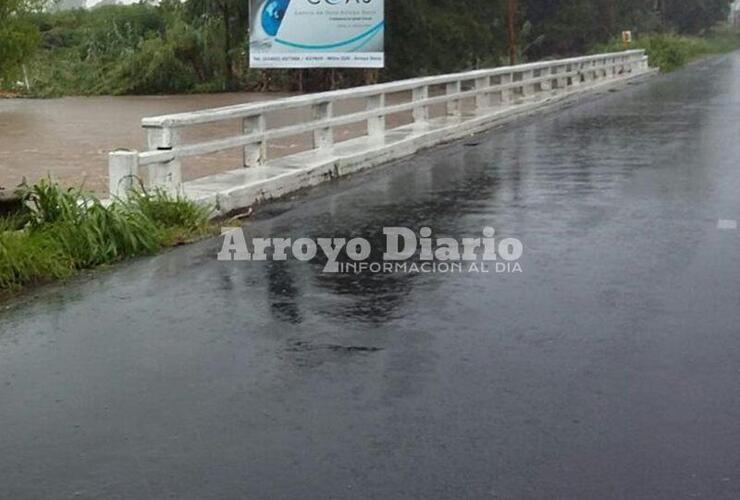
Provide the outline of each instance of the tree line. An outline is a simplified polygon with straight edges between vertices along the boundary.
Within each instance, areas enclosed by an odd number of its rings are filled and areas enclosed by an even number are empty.
[[[391,0],[386,3],[386,39],[387,67],[380,71],[346,70],[261,71],[248,69],[248,0],[161,0],[157,5],[144,1],[130,6],[116,5],[107,0],[92,9],[60,9],[81,5],[69,0],[51,4],[42,0],[0,0],[0,78],[5,86],[24,79],[40,95],[193,92],[229,90],[315,90],[541,59],[583,54],[618,37],[623,30],[630,30],[636,35],[657,33],[701,35],[728,16],[730,0]]]

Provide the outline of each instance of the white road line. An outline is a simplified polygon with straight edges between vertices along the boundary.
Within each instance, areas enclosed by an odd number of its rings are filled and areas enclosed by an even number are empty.
[[[720,230],[737,230],[738,228],[738,223],[736,220],[732,220],[720,219],[718,222],[717,229]]]

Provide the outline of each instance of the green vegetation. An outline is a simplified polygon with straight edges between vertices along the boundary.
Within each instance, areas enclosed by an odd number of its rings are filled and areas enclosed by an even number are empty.
[[[39,28],[42,41],[42,49],[31,65],[34,92],[39,95],[50,96],[70,94],[145,94],[191,92],[231,89],[234,85],[224,82],[222,35],[220,36],[218,23],[208,17],[188,22],[182,4],[163,2],[159,7],[143,3],[127,6],[109,5],[89,10],[78,10],[39,14],[33,18]]]
[[[210,210],[185,199],[171,196],[162,191],[132,193],[128,200],[117,200],[108,205],[77,189],[64,189],[54,184],[44,182],[21,189],[26,211],[0,219],[0,292],[13,291],[25,285],[68,277],[78,270],[116,262],[131,257],[152,254],[165,247],[175,245],[208,234]]]
[[[665,66],[672,69],[695,55],[734,48],[736,44],[715,45],[719,39],[702,42],[712,27],[725,20],[730,9],[728,0],[393,0],[386,3],[388,27],[386,31],[387,68],[381,72],[358,70],[264,71],[247,69],[248,2],[241,0],[163,0],[157,5],[144,0],[135,5],[102,5],[89,10],[39,9],[26,2],[43,0],[0,0],[0,74],[6,87],[16,85],[10,74],[17,74],[21,62],[26,62],[32,94],[43,96],[75,94],[143,94],[249,90],[315,90],[505,64],[512,58],[518,62],[582,54],[608,46],[621,49],[621,44],[609,45],[625,30],[633,31],[639,46],[645,46]],[[55,0],[71,6],[78,0]]]
[[[725,29],[713,31],[707,37],[681,36],[671,33],[661,34],[651,34],[638,37],[633,45],[633,48],[645,49],[652,66],[661,68],[662,71],[669,72],[677,69],[696,59],[710,55],[723,53],[740,49],[740,32]],[[621,41],[615,41],[610,44],[597,47],[595,52],[607,52],[618,50],[622,45]]]
[[[38,47],[39,41],[39,35],[35,25],[28,20],[27,15],[33,8],[32,4],[24,0],[0,0],[0,82],[16,78],[23,63],[31,57]]]

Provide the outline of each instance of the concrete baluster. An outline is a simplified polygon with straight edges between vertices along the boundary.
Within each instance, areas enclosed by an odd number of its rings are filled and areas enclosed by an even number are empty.
[[[513,75],[514,74],[510,73],[500,75],[500,83],[502,86],[500,93],[500,101],[502,106],[506,106],[510,105],[512,98],[512,89],[510,86],[513,81]]]
[[[474,83],[476,92],[475,99],[475,107],[477,113],[484,110],[490,106],[490,97],[488,93],[488,89],[490,89],[490,77],[482,77],[480,78],[476,78]]]
[[[561,93],[568,87],[568,76],[561,76],[557,78],[558,86],[558,92]],[[571,69],[570,65],[559,66],[558,74],[567,74]]]
[[[540,82],[540,87],[543,93],[547,93],[553,89],[553,85],[552,84],[553,80],[553,76],[557,73],[557,66],[552,66],[539,71],[542,77],[550,76],[549,78]]]
[[[447,115],[451,117],[461,117],[461,104],[459,99],[453,98],[447,101]],[[461,83],[459,80],[453,82],[447,83],[446,88],[446,96],[453,96],[461,92]]]
[[[522,77],[522,87],[523,97],[526,99],[532,96],[535,92],[535,86],[530,82],[534,77],[534,71],[530,70],[523,72]]]
[[[180,192],[182,185],[181,164],[180,159],[176,157],[170,161],[154,164],[150,166],[149,175],[149,186],[155,188],[161,188],[171,193]],[[163,127],[147,127],[147,140],[149,149],[163,151],[173,150],[180,144],[180,136],[177,128]]]
[[[367,122],[368,136],[374,139],[382,139],[385,133],[386,125],[385,116],[381,114],[381,115],[374,116],[368,119]],[[367,102],[367,109],[371,111],[382,110],[386,105],[386,98],[385,93],[368,97]]]
[[[429,108],[427,104],[421,104],[413,108],[413,117],[415,125],[424,125],[429,119]],[[429,96],[429,87],[425,85],[413,89],[412,94],[412,101],[425,101]]]
[[[244,147],[243,156],[243,167],[256,167],[263,166],[267,159],[267,143],[263,139],[248,145]],[[265,116],[262,114],[254,116],[250,116],[243,119],[243,133],[247,135],[264,132],[266,128]]]
[[[334,142],[333,129],[329,127],[314,129],[314,149],[328,149],[333,147]],[[314,120],[319,121],[330,119],[333,115],[333,102],[322,102],[313,106],[313,112]]]

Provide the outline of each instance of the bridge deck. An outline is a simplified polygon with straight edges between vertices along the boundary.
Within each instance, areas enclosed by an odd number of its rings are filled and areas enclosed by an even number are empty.
[[[442,143],[452,141],[531,114],[555,109],[610,89],[623,87],[627,82],[640,80],[656,75],[656,69],[638,74],[627,75],[568,93],[553,92],[549,95],[538,95],[536,99],[520,99],[505,107],[470,110],[460,116],[443,116],[389,130],[381,136],[363,136],[336,143],[331,148],[315,149],[268,161],[262,166],[235,169],[183,183],[183,192],[188,197],[217,207],[217,215],[241,209],[343,176],[411,155],[421,150]]]

